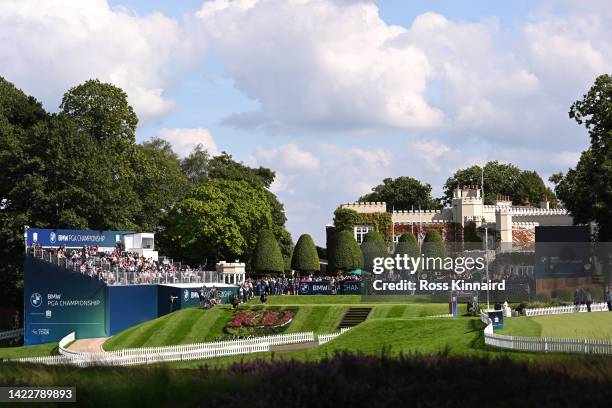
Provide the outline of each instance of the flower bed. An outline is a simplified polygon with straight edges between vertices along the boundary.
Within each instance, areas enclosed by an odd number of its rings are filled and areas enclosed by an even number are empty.
[[[267,310],[261,311],[240,311],[235,313],[231,321],[225,327],[225,332],[232,334],[259,334],[276,333],[280,331],[292,321],[293,317],[293,312],[288,310],[282,311]]]

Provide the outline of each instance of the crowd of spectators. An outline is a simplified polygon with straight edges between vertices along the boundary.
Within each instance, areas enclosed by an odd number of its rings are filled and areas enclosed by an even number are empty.
[[[104,280],[107,284],[148,283],[180,282],[184,283],[199,282],[204,282],[204,272],[216,276],[216,272],[204,271],[200,268],[195,269],[171,262],[166,259],[160,261],[145,257],[136,252],[123,251],[120,246],[110,250],[102,250],[96,246],[77,248],[45,248],[35,245],[30,249],[43,257],[47,257],[55,263],[89,276]]]

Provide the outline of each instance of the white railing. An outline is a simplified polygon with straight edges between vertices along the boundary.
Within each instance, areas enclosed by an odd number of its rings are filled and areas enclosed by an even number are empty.
[[[11,339],[21,337],[23,334],[23,328],[19,328],[21,329],[17,329],[8,331],[0,332],[0,340]]]
[[[587,312],[587,305],[568,305],[566,306],[562,306],[541,308],[527,309],[525,311],[526,316],[531,316],[550,315],[571,313],[580,312]],[[607,303],[603,302],[591,304],[591,311],[594,312],[608,311]]]
[[[270,346],[310,342],[316,341],[313,332],[294,333],[274,335],[241,340],[236,340],[157,347],[129,349],[107,352],[94,353],[78,352],[65,348],[68,344],[75,340],[74,331],[59,341],[60,356],[22,358],[11,361],[55,365],[72,365],[82,367],[98,365],[127,366],[127,365],[146,364],[165,362],[194,360],[270,351]]]
[[[481,320],[487,325],[484,330],[484,339],[486,345],[498,348],[521,351],[540,352],[593,354],[600,355],[612,355],[612,342],[605,340],[586,339],[554,338],[519,337],[494,333],[492,322],[486,314],[481,313]]]
[[[325,344],[326,343],[332,340],[349,330],[350,330],[350,327],[343,327],[345,328],[340,328],[340,331],[335,333],[327,334],[322,334],[318,335],[318,341],[319,345]]]

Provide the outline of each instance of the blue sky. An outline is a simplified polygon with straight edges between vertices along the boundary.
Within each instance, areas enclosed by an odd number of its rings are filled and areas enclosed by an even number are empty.
[[[324,244],[324,228],[338,204],[355,200],[386,177],[411,176],[431,184],[438,196],[446,179],[457,169],[489,160],[509,162],[540,173],[544,178],[573,166],[587,143],[587,133],[567,118],[568,107],[587,90],[595,77],[612,69],[612,13],[605,1],[491,1],[241,0],[237,1],[87,0],[11,0],[0,3],[0,37],[6,40],[0,48],[0,74],[43,101],[48,110],[56,110],[66,89],[94,76],[125,88],[140,118],[138,141],[158,136],[168,139],[182,156],[197,143],[203,143],[213,154],[224,150],[248,164],[270,166],[279,176],[272,189],[286,206],[289,228],[295,241],[301,233],[310,233],[318,244]]]

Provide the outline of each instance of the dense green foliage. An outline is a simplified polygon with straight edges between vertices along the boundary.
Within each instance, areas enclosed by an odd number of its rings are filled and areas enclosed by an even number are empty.
[[[409,233],[405,233],[401,235],[395,248],[394,255],[406,255],[412,258],[417,258],[421,256],[420,251],[419,244],[417,238],[413,234]],[[413,271],[405,270],[399,270],[399,272],[405,275]]]
[[[268,274],[283,273],[285,269],[285,263],[277,241],[272,231],[264,228],[259,234],[252,261],[252,270],[260,274]]]
[[[36,99],[25,94],[0,76],[0,219],[0,305],[20,306],[23,253],[23,231],[25,226],[49,228],[152,231],[157,233],[156,242],[161,253],[196,264],[206,259],[211,262],[240,254],[247,263],[255,246],[257,227],[270,228],[280,243],[287,265],[292,251],[292,239],[285,227],[286,219],[283,206],[268,189],[275,176],[273,171],[263,167],[251,168],[234,160],[226,152],[213,158],[199,146],[186,158],[180,161],[167,141],[156,138],[138,145],[135,134],[138,120],[123,90],[111,84],[90,80],[69,90],[64,96],[58,114],[48,114]],[[198,217],[214,215],[215,225]],[[216,239],[204,243],[214,234]],[[190,221],[202,227],[189,226]]]
[[[361,249],[363,256],[363,269],[372,272],[373,270],[373,264],[375,258],[383,258],[389,255],[388,254],[387,247],[382,235],[376,231],[369,231],[366,235],[362,244],[361,245]]]
[[[292,255],[291,265],[291,269],[301,272],[301,273],[316,272],[320,270],[320,266],[319,257],[313,240],[311,236],[307,234],[302,234],[297,242]]]
[[[218,259],[234,260],[237,256],[248,261],[262,228],[270,228],[272,221],[271,210],[266,196],[263,190],[252,187],[244,181],[213,179],[193,188],[188,195],[174,206],[164,221],[164,231],[165,245],[170,255],[176,257],[180,256],[185,260],[196,263],[207,260],[211,263]]]
[[[538,207],[541,198],[546,197],[550,202],[552,208],[558,204],[555,195],[544,183],[540,176],[534,171],[524,171],[513,165],[490,161],[484,165],[484,178],[485,204],[491,205],[495,203],[497,195],[503,195],[512,196],[513,204],[518,205],[528,202]],[[450,204],[453,196],[453,192],[457,187],[461,188],[465,185],[473,185],[480,186],[482,178],[482,167],[475,165],[470,167],[456,171],[453,176],[449,177],[445,183],[443,200]]]
[[[441,258],[442,260],[447,257],[447,252],[444,243],[440,234],[436,229],[427,231],[422,244],[422,251],[423,255],[427,258]],[[429,269],[433,269],[432,265]]]
[[[334,217],[333,222],[335,227],[337,231],[348,230],[352,231],[354,226],[358,224],[360,219],[360,213],[358,213],[354,210],[346,208],[338,207],[334,213]]]
[[[440,208],[438,201],[431,196],[432,186],[410,177],[402,176],[395,179],[389,178],[385,178],[382,183],[372,188],[372,192],[360,197],[358,201],[365,202],[385,202],[387,206],[387,211],[390,212],[394,209],[399,210],[421,209],[423,210]]]
[[[332,273],[334,272],[341,271],[345,272],[359,268],[363,268],[363,256],[360,248],[351,231],[344,230],[337,233],[335,241],[333,245],[333,249],[330,254],[329,265],[328,267]]]
[[[598,226],[598,240],[603,241],[608,241],[612,239],[612,77],[606,74],[598,77],[586,95],[572,105],[569,114],[577,123],[585,126],[590,136],[590,148],[583,152],[575,169],[570,169],[564,177],[561,173],[550,178],[556,185],[555,191],[560,199],[573,216],[576,223],[588,223],[594,220]]]

